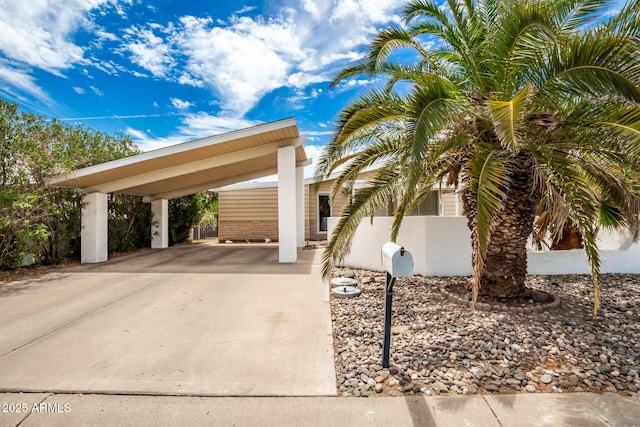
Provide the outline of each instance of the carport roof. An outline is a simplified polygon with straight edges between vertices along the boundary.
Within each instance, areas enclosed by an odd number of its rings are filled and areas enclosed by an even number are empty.
[[[98,192],[105,193],[116,192],[144,196],[147,201],[172,198],[274,174],[277,172],[277,149],[287,146],[295,146],[296,162],[297,166],[303,166],[309,163],[302,145],[306,142],[306,135],[300,135],[295,119],[289,118],[244,129],[163,148],[77,170],[49,181],[49,185],[68,188],[77,188],[86,193]]]

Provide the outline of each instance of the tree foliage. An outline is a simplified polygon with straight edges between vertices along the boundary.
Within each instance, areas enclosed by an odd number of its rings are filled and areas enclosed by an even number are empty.
[[[201,221],[206,211],[216,204],[211,196],[204,192],[194,194],[169,200],[169,243],[174,244],[187,241],[193,228]]]
[[[367,188],[361,190],[341,218],[324,254],[324,274],[331,264],[345,257],[360,220],[382,203],[398,198],[392,237],[395,241],[404,216],[421,202],[433,185],[441,181],[462,186],[463,202],[472,238],[474,276],[471,282],[474,302],[479,292],[496,297],[514,297],[523,291],[526,272],[526,241],[534,229],[535,214],[544,211],[547,218],[537,224],[558,237],[569,224],[580,230],[594,283],[594,311],[599,305],[600,263],[595,237],[599,226],[625,227],[637,238],[640,227],[640,194],[634,181],[640,171],[640,4],[631,0],[613,17],[606,18],[615,2],[598,0],[517,1],[505,0],[448,0],[443,5],[431,0],[411,0],[404,7],[402,24],[381,30],[373,40],[364,59],[340,71],[332,85],[354,77],[367,76],[373,85],[340,112],[336,130],[317,167],[317,179],[322,180],[339,167],[344,168],[335,184],[334,193],[373,163],[382,166]]]
[[[79,257],[82,194],[75,190],[46,187],[47,178],[76,169],[93,165],[139,153],[139,150],[127,136],[106,134],[79,126],[72,126],[27,112],[20,112],[17,105],[0,100],[0,268],[6,269],[32,262],[56,263],[67,257]],[[146,245],[149,238],[150,209],[139,197],[111,195],[109,206],[109,229],[110,251],[118,251]]]

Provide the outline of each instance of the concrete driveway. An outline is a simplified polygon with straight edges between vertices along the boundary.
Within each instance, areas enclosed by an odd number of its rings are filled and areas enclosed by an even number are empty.
[[[55,271],[39,278],[0,286],[0,391],[218,396],[308,396],[335,395],[335,377],[328,286],[321,282],[319,268],[320,251],[300,251],[297,264],[278,264],[278,246],[193,244],[161,250],[148,250],[102,263]]]

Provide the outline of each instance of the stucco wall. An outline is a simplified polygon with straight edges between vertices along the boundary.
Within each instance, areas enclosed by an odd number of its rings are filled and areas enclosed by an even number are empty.
[[[406,217],[401,228],[397,241],[399,245],[403,246],[412,254],[414,262],[414,273],[429,276],[464,276],[472,274],[470,235],[466,222],[466,217]],[[388,242],[393,217],[375,217],[372,224],[368,217],[361,222],[354,238],[350,253],[341,265],[350,267],[381,271],[380,250],[383,244]],[[600,238],[600,253],[602,264],[601,269],[602,273],[640,273],[640,244],[630,244],[628,237],[604,233]],[[583,250],[528,252],[528,273],[533,274],[589,274],[588,264]],[[328,226],[330,234],[336,225],[338,218],[329,218]]]

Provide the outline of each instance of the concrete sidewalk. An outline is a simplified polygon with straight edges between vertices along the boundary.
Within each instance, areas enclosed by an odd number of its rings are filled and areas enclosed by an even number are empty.
[[[528,426],[640,426],[640,400],[637,396],[625,397],[613,394],[600,395],[587,393],[561,394],[533,394],[433,397],[390,397],[368,398],[304,397],[219,397],[93,395],[43,394],[0,394],[1,409],[8,405],[19,405],[32,413],[0,412],[0,425],[25,427],[38,426],[140,426],[144,425],[167,426],[336,426],[499,426],[503,427]]]

